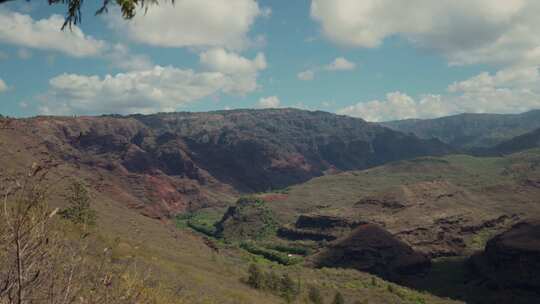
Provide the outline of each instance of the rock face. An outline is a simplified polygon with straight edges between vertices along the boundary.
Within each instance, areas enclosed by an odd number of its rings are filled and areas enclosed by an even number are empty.
[[[316,257],[318,266],[352,268],[376,274],[388,279],[394,280],[398,280],[401,275],[415,274],[425,271],[430,265],[430,259],[425,255],[414,251],[411,247],[400,241],[387,231],[374,224],[365,224],[358,227],[350,233],[350,235],[337,241]]]
[[[322,112],[313,112],[290,109],[271,109],[269,110],[244,110],[201,113],[175,113],[133,117],[157,134],[168,134],[168,138],[180,140],[184,143],[187,152],[198,167],[203,169],[220,181],[231,184],[240,191],[265,191],[269,189],[281,188],[322,175],[329,170],[345,170],[366,168],[395,160],[414,157],[420,155],[439,155],[452,151],[449,147],[437,140],[420,140],[414,136],[403,134],[359,119]]]
[[[355,221],[341,217],[317,214],[304,214],[299,216],[294,226],[294,227],[287,225],[280,227],[277,232],[279,237],[290,240],[300,240],[323,241],[333,241],[340,237],[349,233],[353,228],[366,223]]]
[[[303,214],[305,215],[300,215],[296,223],[296,228],[303,229],[308,228],[316,228],[324,230],[339,228],[353,228],[361,224],[341,217],[325,215],[307,215]]]
[[[494,286],[506,288],[512,287],[528,289],[534,291],[540,291],[540,220],[523,222],[515,225],[509,230],[491,239],[487,244],[484,252],[471,258],[469,263],[475,272],[483,277]]]

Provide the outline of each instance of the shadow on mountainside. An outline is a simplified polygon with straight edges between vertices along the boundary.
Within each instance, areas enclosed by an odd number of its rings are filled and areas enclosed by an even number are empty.
[[[490,304],[494,303],[503,304],[519,304],[540,303],[540,294],[535,292],[518,289],[502,289],[492,285],[476,276],[468,270],[467,257],[451,257],[449,258],[441,258],[433,260],[431,269],[423,276],[408,277],[403,280],[401,284],[414,289],[426,291],[437,296],[449,298],[462,301],[473,304]]]

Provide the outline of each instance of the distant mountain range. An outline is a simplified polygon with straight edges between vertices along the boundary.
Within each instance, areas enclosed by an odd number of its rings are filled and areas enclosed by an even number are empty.
[[[487,150],[493,154],[508,154],[534,148],[540,147],[540,128],[532,131],[505,141],[500,143],[493,147]]]
[[[540,110],[534,110],[520,114],[463,114],[433,119],[413,119],[385,122],[380,124],[398,131],[414,134],[423,139],[436,138],[456,148],[461,149],[492,148],[517,136],[523,135],[536,129],[540,128]]]

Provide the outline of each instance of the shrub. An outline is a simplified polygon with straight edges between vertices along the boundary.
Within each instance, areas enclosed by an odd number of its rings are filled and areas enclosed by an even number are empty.
[[[86,227],[95,225],[97,216],[95,211],[91,208],[90,203],[90,197],[86,188],[82,183],[78,182],[74,182],[69,189],[69,194],[68,198],[69,207],[62,210],[59,213],[62,217],[71,221],[76,224],[80,224]]]
[[[253,254],[260,255],[269,260],[285,265],[293,265],[301,262],[301,258],[295,257],[290,257],[284,253],[272,250],[263,248],[255,245],[255,244],[248,242],[244,242],[239,246],[243,249]]]
[[[248,276],[246,283],[254,289],[268,291],[281,297],[288,303],[290,303],[295,300],[300,293],[300,281],[296,282],[286,273],[280,277],[274,272],[268,273],[264,271],[257,265],[251,264],[248,270]]]
[[[274,291],[279,290],[281,281],[280,282],[280,277],[273,271],[272,271],[266,275],[266,279],[265,284],[266,282],[266,287],[268,290],[272,290]]]
[[[286,253],[298,255],[306,256],[312,253],[310,250],[306,248],[289,246],[283,245],[276,245],[270,244],[265,246],[266,248]]]
[[[314,304],[323,304],[323,299],[320,292],[318,288],[314,286],[310,286],[308,294],[309,300]]]
[[[332,304],[344,304],[345,302],[342,294],[338,291],[339,292],[336,292],[335,296],[332,302]]]
[[[192,220],[191,220],[187,222],[187,225],[192,229],[196,231],[204,234],[211,237],[215,237],[216,233],[215,227],[213,226],[208,225],[208,224]]]
[[[265,279],[264,277],[265,275],[260,268],[260,267],[255,264],[251,264],[248,270],[248,278],[247,282],[252,288],[259,289],[263,289],[266,287],[265,283]]]
[[[47,188],[40,185],[44,179],[44,173],[39,173],[39,167],[33,165],[31,173],[20,179],[15,176],[15,181],[3,198],[0,210],[0,303],[22,303],[81,304],[107,303],[114,304],[139,303],[156,303],[154,289],[148,287],[148,282],[136,272],[123,267],[121,269],[110,263],[109,250],[98,256],[90,256],[88,249],[88,232],[76,237],[68,233],[71,223],[58,221],[58,209],[51,210],[48,206]],[[63,216],[78,224],[88,224],[92,218],[88,203],[87,194],[81,185],[74,185],[71,189],[72,206],[63,212]]]
[[[299,294],[300,292],[300,288],[299,284],[295,283],[290,276],[286,273],[287,274],[284,274],[281,280],[281,287],[280,292],[281,296],[285,299],[287,303],[290,303],[294,301]]]

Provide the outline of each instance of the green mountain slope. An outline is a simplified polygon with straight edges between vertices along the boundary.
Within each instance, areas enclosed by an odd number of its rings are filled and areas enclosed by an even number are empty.
[[[465,255],[481,247],[486,233],[502,230],[521,218],[540,215],[540,205],[536,202],[540,194],[540,169],[537,165],[540,161],[540,150],[531,150],[505,157],[482,158],[462,155],[455,155],[438,158],[423,158],[397,162],[362,171],[353,171],[314,179],[306,183],[290,187],[270,204],[275,214],[285,223],[294,223],[301,214],[341,217],[351,222],[366,222],[379,224],[416,249],[435,257],[444,256]]]
[[[535,130],[513,138],[509,140],[503,142],[489,149],[492,153],[507,154],[515,153],[516,152],[540,147],[540,128]]]
[[[540,127],[540,110],[534,110],[520,114],[463,114],[433,119],[427,119],[423,120],[415,119],[385,122],[381,124],[392,129],[408,133],[412,133],[422,138],[436,138],[446,143],[456,147],[465,149],[474,148],[489,147],[494,146],[504,141],[531,131]]]

